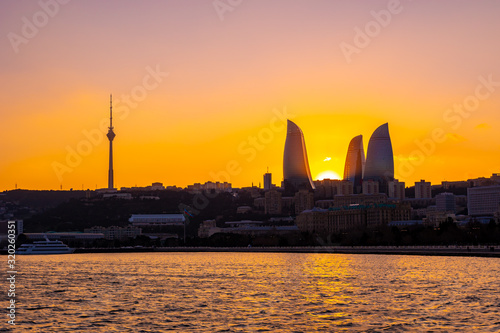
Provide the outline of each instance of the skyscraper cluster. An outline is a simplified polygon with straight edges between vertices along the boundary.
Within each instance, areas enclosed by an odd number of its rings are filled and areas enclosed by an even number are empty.
[[[388,128],[388,122],[377,128],[373,133],[369,141],[366,159],[364,155],[362,135],[357,136],[352,139],[348,149],[344,172],[344,179],[353,182],[355,193],[361,193],[362,183],[371,181],[378,183],[379,191],[388,194],[388,183],[394,180],[394,163],[392,146]]]
[[[362,193],[364,188],[363,183],[371,188],[375,186],[378,187],[378,191],[389,194],[389,183],[394,181],[394,163],[392,146],[387,122],[377,128],[373,133],[369,141],[366,159],[364,151],[362,134],[355,137],[350,141],[347,153],[344,172],[344,180],[352,181],[353,185],[354,193]],[[302,189],[314,189],[314,185],[311,178],[305,143],[304,136],[300,128],[293,121],[288,120],[287,134],[284,153],[283,168],[285,191],[296,191]]]

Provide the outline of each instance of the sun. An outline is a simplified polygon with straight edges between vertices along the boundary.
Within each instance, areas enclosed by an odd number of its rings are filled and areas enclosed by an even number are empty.
[[[335,172],[330,170],[326,170],[317,175],[316,180],[331,179],[341,179],[341,177]]]

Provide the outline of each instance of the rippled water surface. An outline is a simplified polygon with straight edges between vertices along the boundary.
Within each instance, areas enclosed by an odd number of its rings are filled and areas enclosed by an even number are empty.
[[[15,331],[48,332],[343,332],[500,332],[500,258],[486,258],[323,254],[249,253],[135,253],[131,254],[84,254],[17,257],[17,323]],[[5,317],[0,325],[0,331],[9,331]]]

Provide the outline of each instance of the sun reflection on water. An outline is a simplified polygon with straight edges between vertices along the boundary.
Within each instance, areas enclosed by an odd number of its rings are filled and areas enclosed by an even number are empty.
[[[468,258],[366,255],[259,253],[149,253],[145,254],[79,254],[67,256],[52,256],[24,257],[19,260],[20,279],[18,298],[20,327],[33,328],[34,332],[62,331],[123,332],[149,331],[202,332],[250,332],[263,331],[284,332],[297,331],[308,332],[406,330],[463,332],[471,329],[491,331],[499,330],[500,293],[498,289],[500,266],[497,258]]]

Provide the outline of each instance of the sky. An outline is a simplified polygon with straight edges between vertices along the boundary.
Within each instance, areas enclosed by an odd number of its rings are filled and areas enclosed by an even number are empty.
[[[439,1],[227,0],[98,1],[94,0],[7,0],[0,3],[0,189],[91,189],[107,187],[109,143],[105,137],[109,120],[109,98],[113,94],[114,122],[114,174],[116,187],[146,186],[154,182],[180,186],[207,181],[229,181],[236,187],[258,185],[268,168],[274,183],[280,185],[287,117],[296,123],[304,133],[312,178],[342,176],[349,140],[362,134],[366,153],[369,137],[379,125],[388,122],[394,153],[395,177],[409,185],[422,179],[436,183],[486,176],[500,171],[500,116],[500,45],[498,41],[500,1]]]

